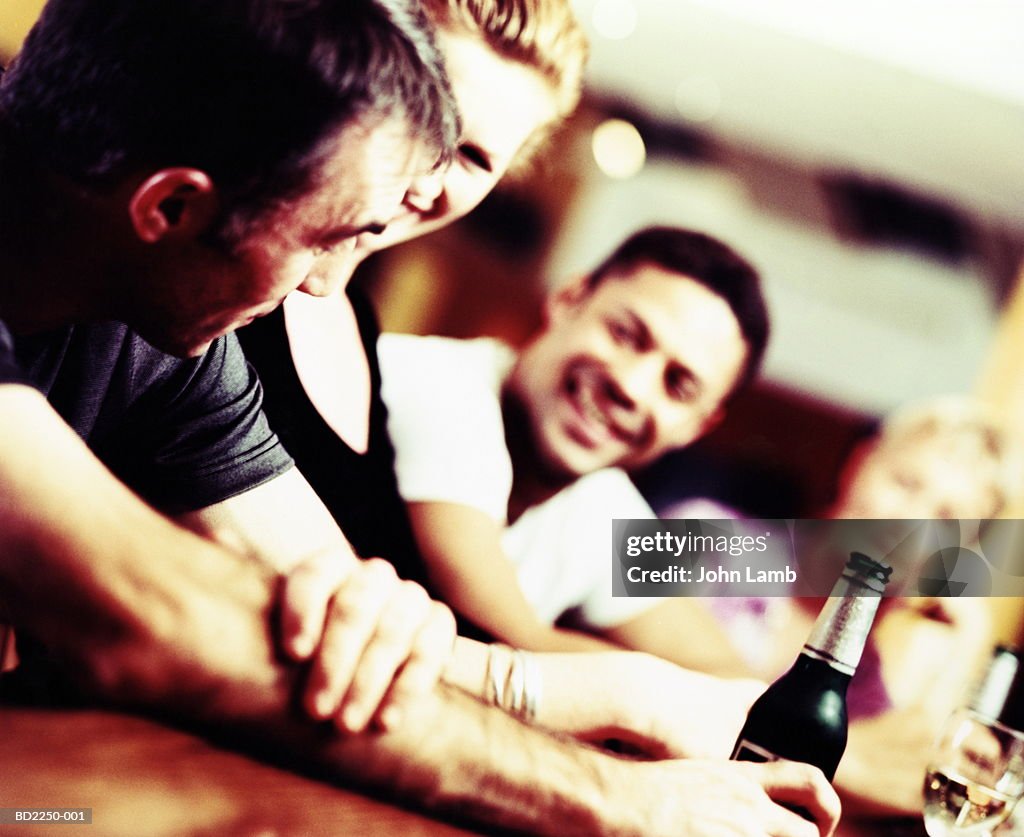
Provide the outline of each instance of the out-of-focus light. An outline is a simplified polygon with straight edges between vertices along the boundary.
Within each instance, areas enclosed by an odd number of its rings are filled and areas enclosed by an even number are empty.
[[[632,0],[598,0],[593,10],[592,17],[592,24],[596,32],[605,38],[611,40],[621,40],[630,36],[636,27],[638,17],[636,8]]]
[[[687,121],[697,123],[710,122],[718,113],[721,106],[721,90],[715,79],[708,75],[695,73],[687,76],[678,84],[675,93],[675,103],[678,113]]]
[[[644,142],[637,128],[629,122],[621,119],[607,119],[595,129],[592,139],[592,150],[596,164],[605,175],[618,179],[624,179],[634,176],[643,168],[646,158],[646,150]]]

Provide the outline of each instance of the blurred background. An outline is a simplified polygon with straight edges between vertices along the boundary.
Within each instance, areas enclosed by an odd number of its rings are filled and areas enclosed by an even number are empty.
[[[977,391],[1016,417],[1024,388],[1024,319],[1012,317],[1024,244],[1024,5],[1014,0],[981,0],[973,3],[878,0],[847,4],[792,0],[577,0],[575,5],[592,41],[585,105],[527,178],[503,188],[456,228],[380,257],[373,282],[387,328],[464,335],[486,333],[520,341],[536,323],[540,296],[549,285],[592,266],[633,229],[652,222],[678,223],[719,235],[753,260],[763,273],[775,328],[762,384],[736,404],[725,424],[705,442],[637,478],[655,504],[690,494],[713,496],[762,516],[798,516],[821,508],[833,491],[838,462],[880,416],[907,400],[940,393]]]
[[[1024,5],[1017,0],[863,0],[856,4],[799,0],[575,0],[593,46],[586,95],[578,114],[519,179],[502,187],[473,214],[450,229],[380,255],[364,267],[386,329],[462,336],[495,335],[519,344],[537,324],[541,297],[553,284],[593,265],[630,232],[652,222],[681,224],[719,235],[749,257],[763,273],[775,325],[762,383],[737,402],[722,427],[696,447],[635,478],[656,505],[685,495],[711,496],[763,516],[802,516],[824,506],[834,489],[838,462],[879,417],[906,400],[947,392],[976,392],[1024,429],[1024,292],[1018,288],[1024,252]],[[41,5],[40,0],[4,0],[0,6],[0,57],[10,58]]]

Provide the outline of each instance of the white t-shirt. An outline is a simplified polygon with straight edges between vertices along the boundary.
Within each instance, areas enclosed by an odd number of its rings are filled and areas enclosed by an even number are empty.
[[[415,502],[452,502],[481,510],[505,528],[502,542],[507,557],[514,563],[522,590],[540,618],[552,624],[565,611],[576,610],[582,622],[599,629],[624,623],[659,603],[661,599],[612,597],[612,518],[654,518],[653,512],[625,473],[612,467],[585,476],[545,502],[528,510],[511,527],[507,527],[507,508],[512,486],[512,464],[506,446],[500,400],[501,387],[516,358],[512,349],[492,339],[461,340],[384,333],[378,343],[383,398],[389,413],[388,428],[396,454],[395,465],[399,489],[405,500]]]

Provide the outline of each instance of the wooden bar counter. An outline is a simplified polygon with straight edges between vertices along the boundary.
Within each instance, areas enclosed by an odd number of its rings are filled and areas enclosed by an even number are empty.
[[[64,837],[168,837],[172,835],[208,835],[220,837],[315,837],[322,834],[343,837],[464,837],[475,833],[355,792],[310,779],[218,747],[197,736],[142,718],[100,710],[55,710],[0,706],[0,807],[39,808],[92,808],[92,824],[0,824],[0,835],[18,837],[55,834]],[[836,837],[918,837],[925,832],[915,820],[895,822],[843,820]]]
[[[200,738],[145,719],[97,710],[47,710],[0,707],[0,807],[39,808],[92,808],[92,824],[0,824],[0,834],[22,836],[58,834],[64,837],[162,837],[166,835],[216,835],[220,837],[306,837],[310,835],[351,835],[355,837],[456,837],[472,833],[354,792],[312,780],[214,746]]]

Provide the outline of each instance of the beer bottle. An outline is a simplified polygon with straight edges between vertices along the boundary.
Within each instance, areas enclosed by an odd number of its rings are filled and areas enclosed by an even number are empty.
[[[831,782],[845,749],[847,738],[846,691],[858,664],[890,574],[891,568],[855,551],[836,584],[795,664],[754,703],[736,742],[732,756],[733,760],[766,761],[785,759],[808,763],[818,767]]]
[[[986,670],[978,682],[967,707],[986,720],[995,721],[1018,731],[1024,731],[1024,669],[1021,652],[1009,646],[999,644],[994,650]]]

